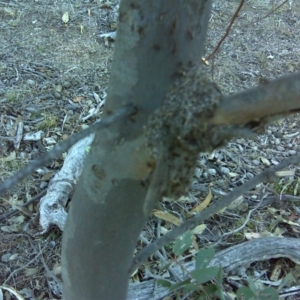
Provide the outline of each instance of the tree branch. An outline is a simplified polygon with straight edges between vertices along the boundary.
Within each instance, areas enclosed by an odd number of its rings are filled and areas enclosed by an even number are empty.
[[[0,196],[10,189],[25,178],[34,172],[38,168],[44,166],[49,162],[54,159],[61,154],[66,151],[72,146],[80,140],[89,135],[101,129],[105,128],[109,126],[116,121],[121,119],[123,117],[127,116],[136,112],[136,108],[132,106],[128,105],[115,111],[115,113],[107,117],[105,120],[97,122],[86,129],[78,133],[71,136],[66,140],[60,143],[51,150],[40,157],[36,159],[30,163],[28,165],[0,184]]]
[[[258,123],[262,121],[265,123],[274,117],[282,116],[300,111],[300,73],[296,73],[294,74],[285,76],[254,88],[232,95],[225,96],[216,110],[214,116],[210,121],[212,125],[244,125],[248,123],[256,121]]]
[[[219,200],[214,203],[205,210],[189,220],[185,222],[181,225],[173,229],[157,240],[144,248],[144,249],[137,254],[133,260],[133,262],[129,272],[131,274],[137,269],[140,264],[162,247],[168,243],[174,240],[188,230],[192,229],[207,219],[220,211],[225,208],[229,205],[236,199],[247,191],[254,187],[263,181],[270,181],[276,177],[276,172],[290,165],[299,163],[300,159],[300,155],[296,155],[285,160],[281,163],[264,171],[263,172],[247,182]]]

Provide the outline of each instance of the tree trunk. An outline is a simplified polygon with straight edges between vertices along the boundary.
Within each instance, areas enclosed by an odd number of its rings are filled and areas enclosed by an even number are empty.
[[[153,1],[121,0],[116,47],[107,100],[103,118],[124,105],[133,105],[137,107],[137,114],[119,121],[109,128],[96,133],[90,152],[85,161],[84,168],[72,200],[63,236],[62,265],[63,263],[64,299],[68,300],[85,299],[126,299],[130,268],[137,240],[152,208],[158,200],[167,183],[168,164],[160,156],[154,157],[148,150],[147,139],[143,130],[150,116],[162,105],[168,91],[179,73],[200,65],[211,6],[211,0],[197,1],[193,0]]]

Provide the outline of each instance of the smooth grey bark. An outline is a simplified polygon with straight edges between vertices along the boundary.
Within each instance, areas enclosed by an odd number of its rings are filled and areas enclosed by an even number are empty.
[[[168,165],[162,160],[158,163],[149,152],[143,128],[154,111],[162,106],[166,95],[179,73],[200,65],[212,1],[179,0],[175,1],[151,1],[126,0],[121,1],[116,45],[106,106],[103,115],[103,119],[122,106],[129,104],[137,106],[137,114],[113,124],[110,128],[97,132],[72,200],[63,236],[62,262],[65,300],[87,299],[126,299],[130,265],[139,234],[151,210],[157,201],[166,183],[165,181]]]

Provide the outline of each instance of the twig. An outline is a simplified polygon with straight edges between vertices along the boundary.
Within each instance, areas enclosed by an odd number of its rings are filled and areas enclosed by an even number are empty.
[[[46,79],[51,80],[51,77],[50,77],[45,74],[44,73],[33,70],[28,70],[24,68],[22,71],[25,73],[30,74],[37,77],[41,79]]]
[[[242,0],[239,5],[236,11],[231,19],[229,26],[228,26],[224,35],[219,42],[213,51],[205,60],[208,60],[214,57],[214,56],[220,47],[222,43],[228,35],[235,20],[242,7],[244,3],[244,0]],[[276,7],[270,12],[259,20],[262,20],[268,17],[276,11],[285,4],[288,0],[285,0],[283,3]],[[254,24],[254,21],[253,23],[251,23],[247,26]]]
[[[18,272],[24,269],[25,269],[37,259],[43,252],[48,244],[48,242],[46,242],[46,244],[44,246],[34,258],[21,267],[17,269],[12,272],[11,273],[3,283],[4,284],[5,284]]]
[[[61,286],[62,282],[53,274],[47,265],[44,259],[43,255],[41,255],[41,261],[45,269],[47,274],[60,286]],[[41,248],[40,251],[41,253]],[[40,249],[40,246],[39,247]]]
[[[31,174],[38,168],[46,164],[57,157],[59,155],[68,150],[72,146],[80,140],[96,131],[107,127],[122,117],[124,117],[136,112],[136,108],[130,105],[129,106],[125,106],[119,109],[113,114],[98,122],[92,125],[88,128],[78,133],[73,135],[68,139],[60,143],[50,151],[44,154],[40,157],[30,163],[24,168],[8,179],[0,184],[0,196],[17,184],[19,182]]]
[[[1,1],[0,4],[4,5],[15,6],[13,7],[18,7],[18,5],[12,3],[4,2]]]
[[[261,18],[260,21],[263,20],[268,17],[280,8],[286,3],[289,1],[287,0],[284,1],[284,2],[276,7],[270,12],[266,15]],[[250,25],[255,24],[253,23],[255,22],[248,24]]]
[[[30,62],[30,65],[34,65],[40,68],[48,68],[54,70],[55,68],[49,65],[48,65],[41,63],[34,62]]]
[[[280,201],[281,199],[281,195],[280,195],[274,190],[266,186],[264,186],[264,188],[274,195],[277,201]]]
[[[230,204],[236,199],[247,191],[254,187],[258,184],[264,181],[270,181],[276,177],[276,172],[292,164],[296,164],[300,162],[300,155],[296,155],[285,160],[281,163],[264,171],[263,172],[242,185],[243,186],[238,187],[228,195],[217,201],[210,206],[204,211],[200,213],[191,219],[185,222],[179,226],[173,229],[157,240],[144,248],[144,249],[137,254],[133,260],[132,265],[129,271],[130,275],[137,269],[140,264],[153,254],[159,249],[168,243],[174,240],[188,230],[192,229],[207,219],[220,211],[225,208]]]
[[[244,222],[240,227],[233,230],[229,232],[224,233],[221,238],[221,239],[226,236],[228,236],[237,232],[238,232],[246,226],[249,221],[251,216],[254,211],[255,211],[261,206],[262,202],[263,201],[259,201],[257,205],[252,209],[249,211],[245,221]]]
[[[21,205],[20,206],[21,208],[29,206],[32,202],[33,203],[41,198],[46,194],[46,190],[44,190],[38,194],[37,195],[33,197],[29,200]],[[20,210],[16,209],[13,209],[13,210],[3,214],[0,217],[0,221],[1,221],[8,218],[12,216]]]
[[[222,43],[228,35],[235,20],[242,7],[244,3],[244,0],[241,0],[241,1],[236,11],[232,17],[229,25],[226,30],[225,34],[224,35],[219,42],[213,51],[205,60],[209,60],[210,58],[214,57],[214,56],[218,50]]]
[[[167,268],[169,272],[176,280],[176,282],[179,282],[183,280],[183,279],[179,277],[177,273],[173,270],[172,266],[170,266]],[[161,251],[157,251],[154,255],[158,257],[159,258],[161,263],[165,265],[169,264],[168,263],[166,259],[160,252]],[[146,244],[148,245],[151,243],[142,235],[140,235],[141,240]],[[149,274],[153,275],[153,277],[153,278],[158,279],[162,279],[162,277],[160,276],[154,276],[155,275],[149,272]],[[146,267],[145,271],[149,271]]]

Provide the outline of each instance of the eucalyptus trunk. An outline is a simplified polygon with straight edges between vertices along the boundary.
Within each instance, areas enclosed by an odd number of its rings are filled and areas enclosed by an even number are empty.
[[[102,115],[104,119],[122,106],[131,105],[136,107],[136,114],[123,118],[108,128],[95,133],[95,138],[85,162],[83,171],[72,200],[63,236],[62,265],[63,265],[64,299],[69,300],[83,299],[87,300],[102,299],[126,299],[130,268],[139,235],[152,209],[167,186],[168,162],[149,151],[149,142],[144,129],[152,115],[163,106],[167,93],[180,73],[200,65],[203,52],[211,6],[211,0],[193,0],[154,1],[122,0],[120,6],[117,38],[106,105]]]

